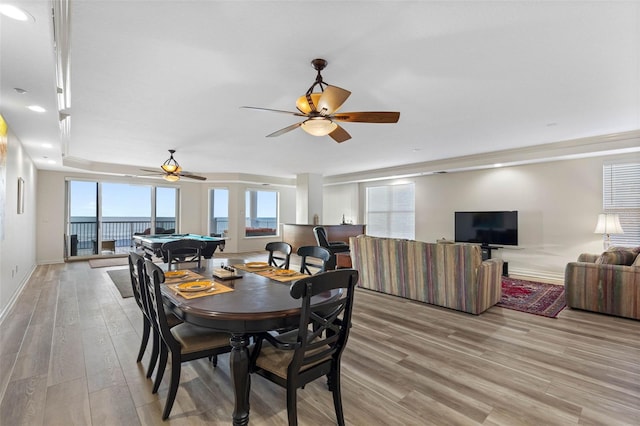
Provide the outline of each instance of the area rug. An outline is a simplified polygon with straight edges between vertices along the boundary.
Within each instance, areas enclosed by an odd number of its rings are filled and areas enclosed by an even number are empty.
[[[133,297],[133,293],[130,274],[128,268],[121,269],[111,270],[107,271],[107,273],[117,288],[123,298]]]
[[[128,265],[128,257],[126,256],[124,257],[113,257],[107,258],[91,259],[88,261],[91,268],[96,268],[116,266],[123,266]]]
[[[502,277],[502,296],[500,301],[496,306],[547,317],[555,318],[566,305],[564,291],[564,286],[516,279],[506,277]]]

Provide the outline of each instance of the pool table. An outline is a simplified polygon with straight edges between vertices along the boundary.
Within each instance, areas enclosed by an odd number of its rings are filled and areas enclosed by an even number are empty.
[[[210,259],[218,246],[222,252],[225,246],[225,238],[212,237],[195,234],[156,234],[154,235],[134,235],[133,237],[136,247],[141,247],[144,251],[146,257],[151,258],[155,256],[162,258],[167,263],[167,257],[166,252],[163,252],[161,248],[164,243],[181,239],[192,239],[202,241],[206,241],[206,246],[201,255],[206,259]]]

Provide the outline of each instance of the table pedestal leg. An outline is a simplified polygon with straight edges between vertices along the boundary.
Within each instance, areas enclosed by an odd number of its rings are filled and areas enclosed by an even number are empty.
[[[230,367],[232,383],[234,388],[235,396],[235,405],[233,413],[233,425],[248,425],[249,421],[249,399],[250,385],[249,362],[249,353],[248,348],[249,340],[249,336],[242,334],[232,334],[230,341],[232,349],[230,355]]]

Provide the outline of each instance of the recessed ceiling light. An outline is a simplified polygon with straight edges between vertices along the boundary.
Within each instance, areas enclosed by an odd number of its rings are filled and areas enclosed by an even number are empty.
[[[24,10],[15,6],[6,4],[0,4],[0,14],[19,21],[25,21],[30,20],[35,21],[35,18],[30,14]]]
[[[42,143],[42,145],[41,146],[45,148],[51,148],[54,146],[50,143]]]
[[[42,113],[42,112],[46,112],[46,109],[38,105],[31,105],[26,107],[32,111]]]

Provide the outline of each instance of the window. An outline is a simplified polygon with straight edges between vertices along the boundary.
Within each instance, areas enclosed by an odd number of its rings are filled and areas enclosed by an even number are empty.
[[[247,190],[245,204],[246,214],[245,235],[247,237],[270,236],[277,235],[277,228],[278,218],[277,214],[278,208],[278,193],[274,191]]]
[[[155,212],[155,224],[156,228],[162,228],[164,233],[177,233],[177,219],[178,191],[176,188],[166,187],[156,187],[156,198],[155,203],[156,207]]]
[[[229,209],[229,193],[228,189],[215,188],[210,190],[209,203],[210,203],[209,210],[209,234],[217,236],[224,236],[228,233],[229,221],[228,213]]]
[[[67,198],[68,202],[67,217],[68,238],[67,256],[85,256],[128,252],[131,247],[133,235],[141,233],[151,234],[175,230],[177,222],[178,200],[179,190],[176,188],[106,182],[67,180]]]
[[[367,234],[374,236],[411,239],[415,239],[415,185],[412,183],[406,184],[390,185],[374,187],[368,187],[366,194],[366,216]]]
[[[614,213],[619,215],[620,224],[625,234],[612,234],[610,237],[611,245],[628,246],[640,246],[640,163],[621,163],[619,164],[605,164],[603,167],[603,205],[605,213]]]

